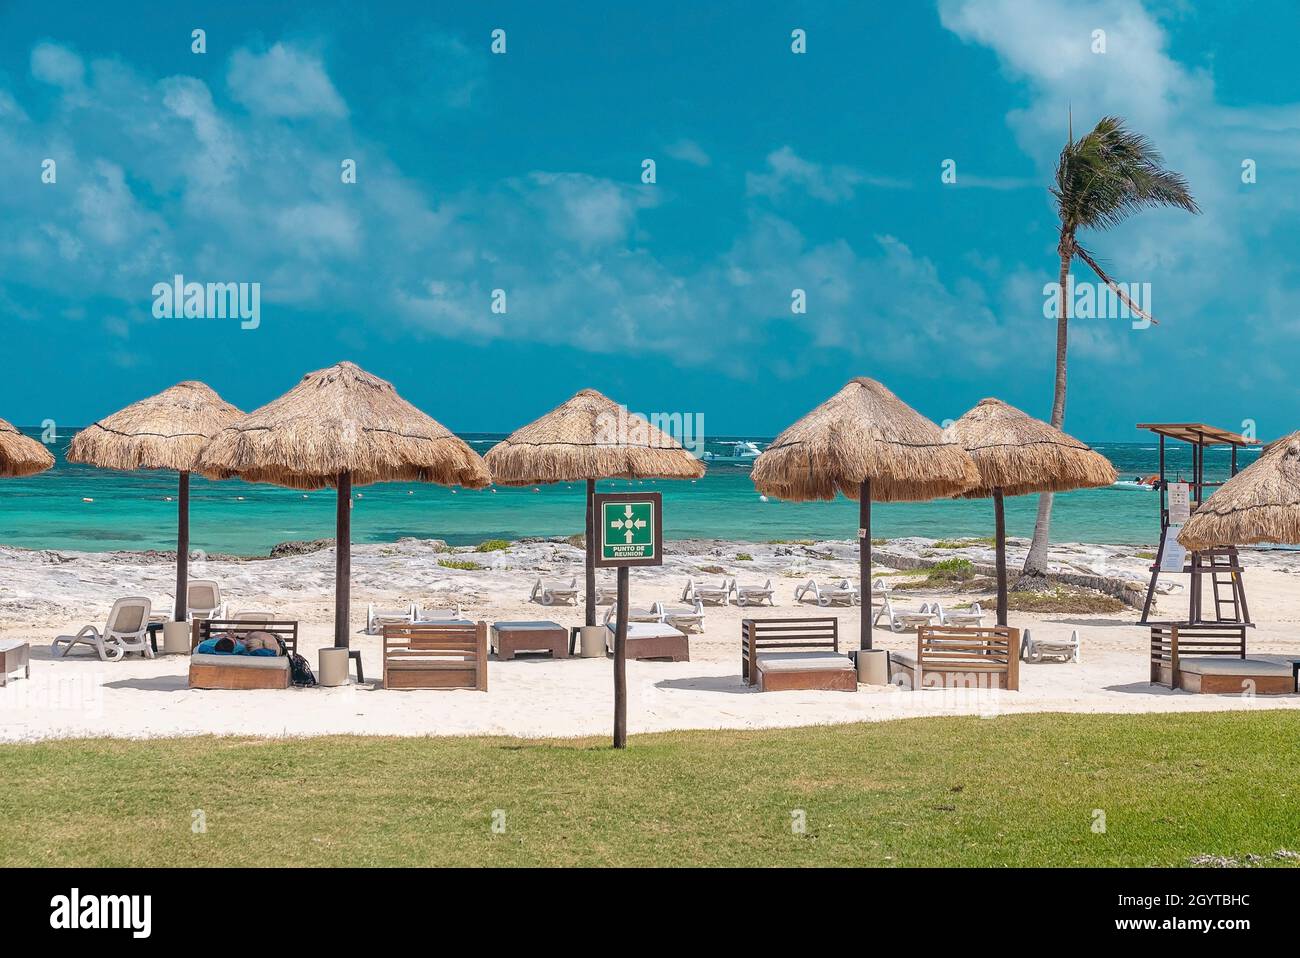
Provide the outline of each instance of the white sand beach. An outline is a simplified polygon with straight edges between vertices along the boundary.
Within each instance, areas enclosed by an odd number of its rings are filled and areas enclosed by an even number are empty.
[[[487,620],[551,619],[565,626],[581,623],[581,606],[543,606],[526,600],[534,578],[582,577],[582,552],[564,541],[525,541],[498,552],[479,553],[424,540],[402,540],[394,544],[353,546],[353,647],[362,650],[367,682],[339,688],[274,691],[188,690],[186,656],[101,662],[83,646],[65,658],[51,657],[50,640],[88,623],[102,625],[115,597],[149,595],[158,611],[169,610],[175,570],[171,558],[160,554],[52,552],[0,548],[0,637],[32,643],[31,679],[14,675],[0,692],[0,741],[26,741],[75,736],[144,737],[203,734],[273,736],[322,734],[572,736],[609,734],[612,718],[612,662],[600,659],[490,661],[488,691],[393,691],[375,687],[381,672],[381,639],[362,632],[366,602],[389,607],[415,602],[431,608],[459,602],[467,618]],[[779,727],[938,715],[1052,711],[1129,713],[1300,707],[1300,696],[1258,697],[1195,695],[1148,684],[1148,631],[1137,625],[1138,609],[1102,614],[1011,614],[1011,624],[1043,637],[1081,633],[1082,663],[1021,664],[1021,691],[905,690],[861,685],[857,692],[754,692],[739,677],[740,620],[745,616],[836,615],[844,649],[856,648],[860,609],[796,606],[794,588],[812,576],[824,582],[857,575],[856,543],[845,541],[779,545],[719,541],[670,543],[663,567],[632,570],[632,603],[677,603],[688,575],[702,582],[735,576],[744,584],[773,580],[775,609],[708,608],[704,634],[691,636],[691,662],[629,662],[629,729],[631,734],[678,729]],[[317,648],[332,644],[333,549],[273,559],[195,561],[190,577],[218,579],[232,610],[268,610],[301,621],[300,649],[315,668]],[[1299,651],[1300,553],[1243,550],[1248,600],[1257,625],[1247,640],[1251,652]],[[1135,547],[1054,546],[1052,570],[1145,582],[1147,559]],[[880,555],[992,562],[988,545],[937,549],[931,540],[907,539],[880,545]],[[951,609],[988,593],[923,590],[898,592],[900,606],[938,599]],[[893,634],[882,626],[874,632],[877,648],[914,649],[915,634]],[[1179,589],[1160,597],[1164,616],[1177,617],[1187,597]],[[445,559],[476,560],[481,570],[450,569],[438,564]],[[1026,543],[1012,541],[1009,564],[1016,569]]]

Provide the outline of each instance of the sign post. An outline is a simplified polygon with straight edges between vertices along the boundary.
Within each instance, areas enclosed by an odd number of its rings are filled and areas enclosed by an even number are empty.
[[[615,748],[626,747],[626,649],[629,605],[628,588],[630,566],[662,565],[662,501],[660,493],[599,493],[594,496],[593,507],[596,528],[595,541],[597,547],[594,565],[602,568],[617,567],[616,625],[614,649],[614,678],[615,708],[613,742]]]

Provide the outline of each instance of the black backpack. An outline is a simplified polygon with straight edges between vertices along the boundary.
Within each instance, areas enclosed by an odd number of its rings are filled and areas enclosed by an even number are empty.
[[[317,681],[306,659],[296,652],[289,652],[283,640],[277,637],[282,654],[288,657],[291,671],[291,681],[294,686],[303,688],[317,686]]]

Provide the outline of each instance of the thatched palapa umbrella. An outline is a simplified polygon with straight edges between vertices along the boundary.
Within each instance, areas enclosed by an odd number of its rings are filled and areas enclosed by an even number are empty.
[[[346,361],[331,367],[307,374],[291,391],[254,411],[216,435],[201,451],[197,468],[213,479],[238,477],[251,482],[266,482],[296,489],[311,490],[332,487],[337,489],[335,645],[349,645],[350,515],[353,486],[386,481],[419,481],[483,489],[490,478],[481,458],[462,440],[398,395],[393,385]]]
[[[979,475],[969,457],[956,443],[945,439],[939,427],[901,401],[881,383],[861,376],[850,381],[843,389],[780,434],[755,462],[751,478],[761,493],[796,501],[833,499],[837,492],[860,502],[860,583],[862,610],[860,649],[871,649],[871,555],[870,502],[919,501],[952,496],[979,483]]]
[[[190,477],[200,450],[209,439],[243,415],[239,409],[221,399],[216,392],[202,382],[186,381],[177,384],[158,394],[136,402],[78,432],[69,445],[67,461],[125,471],[140,469],[172,470],[179,473],[178,494],[177,570],[174,621],[185,621],[187,608],[189,541],[189,505]]]
[[[997,625],[1007,625],[1007,587],[1004,497],[1047,492],[1058,492],[1111,485],[1117,478],[1112,463],[1083,443],[997,399],[986,398],[943,431],[944,438],[965,448],[979,472],[980,485],[961,494],[965,498],[992,498],[994,503],[997,588]]]
[[[21,478],[47,470],[54,465],[54,458],[44,445],[24,435],[15,426],[0,418],[0,478]]]
[[[1261,543],[1300,544],[1300,432],[1294,432],[1267,445],[1256,461],[1218,488],[1185,523],[1177,540],[1189,550],[1198,551],[1220,546],[1248,545]]]
[[[485,459],[495,483],[510,486],[586,481],[586,583],[585,624],[595,625],[594,557],[595,553],[592,504],[596,480],[610,478],[639,479],[691,479],[703,476],[706,468],[674,439],[642,418],[633,414],[594,389],[584,389],[540,418],[520,428],[488,452]]]

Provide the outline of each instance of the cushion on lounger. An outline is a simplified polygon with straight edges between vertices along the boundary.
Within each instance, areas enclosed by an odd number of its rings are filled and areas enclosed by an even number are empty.
[[[284,656],[264,656],[221,654],[206,654],[196,653],[191,655],[191,664],[196,665],[204,665],[224,667],[249,668],[284,670],[289,670],[289,659]]]
[[[1179,658],[1179,667],[1181,671],[1202,675],[1257,676],[1292,676],[1292,667],[1289,663],[1252,658],[1243,659],[1225,656],[1221,657],[1207,657]]]
[[[853,670],[853,662],[845,655],[828,651],[792,651],[761,653],[757,659],[758,669],[767,672],[791,672],[806,671]]]

